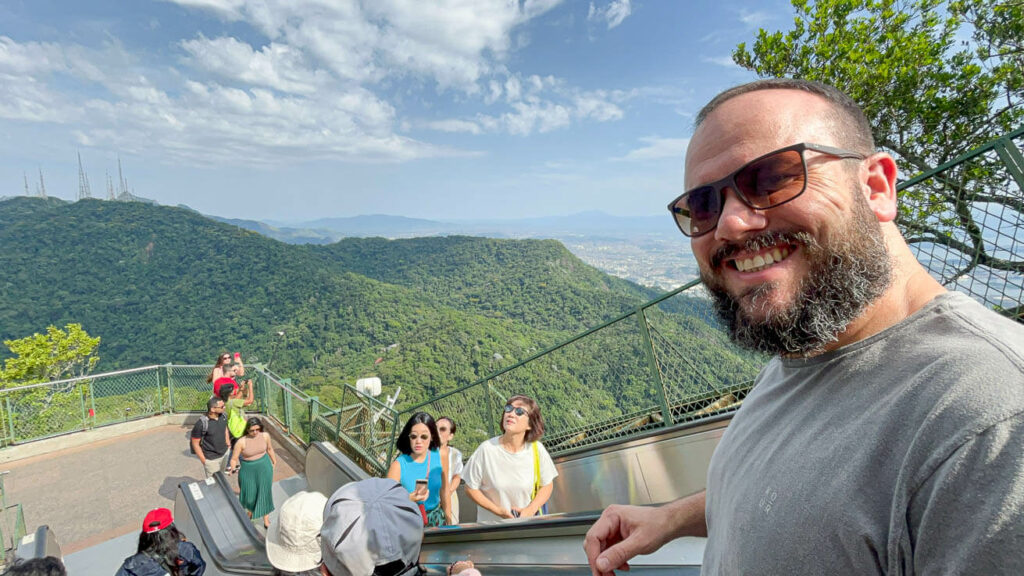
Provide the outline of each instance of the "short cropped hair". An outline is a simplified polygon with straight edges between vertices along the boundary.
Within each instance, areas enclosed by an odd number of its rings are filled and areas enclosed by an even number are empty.
[[[872,154],[875,150],[875,144],[870,125],[862,109],[855,101],[842,91],[832,86],[814,81],[796,78],[765,78],[730,88],[720,93],[701,109],[695,120],[695,128],[700,126],[712,112],[725,102],[740,95],[763,90],[797,90],[817,95],[828,102],[832,110],[831,121],[837,144],[865,154]]]
[[[523,395],[514,395],[506,401],[506,405],[511,405],[514,401],[519,401],[526,405],[528,411],[529,423],[531,427],[526,433],[524,441],[531,442],[537,441],[543,436],[545,428],[540,406],[535,400],[530,397]],[[501,430],[504,434],[504,415],[501,416],[500,423]]]
[[[209,399],[207,403],[207,408],[209,412],[220,402],[224,402],[219,396],[214,396]]]

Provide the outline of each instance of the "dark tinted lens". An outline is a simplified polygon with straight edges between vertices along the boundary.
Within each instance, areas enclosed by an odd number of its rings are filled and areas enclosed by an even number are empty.
[[[736,174],[734,180],[741,193],[753,207],[761,209],[768,208],[790,200],[800,194],[804,189],[806,181],[806,174],[801,152],[791,150],[770,155],[745,167]]]
[[[528,413],[526,410],[520,407],[516,407],[514,411],[517,416],[522,416]]]
[[[673,210],[677,222],[683,232],[691,236],[697,235],[712,229],[717,223],[721,210],[721,194],[710,186],[704,186],[690,191],[677,202]]]

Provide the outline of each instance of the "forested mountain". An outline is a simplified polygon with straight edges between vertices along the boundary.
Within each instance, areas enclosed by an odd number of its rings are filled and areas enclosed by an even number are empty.
[[[454,236],[390,240],[378,238],[348,238],[327,246],[315,247],[313,251],[337,262],[343,269],[385,282],[416,289],[445,305],[495,318],[511,318],[541,329],[581,331],[656,297],[658,292],[606,274],[580,261],[555,240],[526,240],[516,241]]]
[[[588,267],[557,242],[456,237],[401,240],[350,239],[328,246],[290,245],[207,218],[188,209],[86,199],[76,203],[21,197],[0,202],[0,340],[17,338],[78,321],[90,334],[101,337],[99,371],[157,363],[211,363],[220,351],[237,350],[266,362],[274,354],[274,370],[295,377],[304,388],[329,396],[339,383],[376,373],[389,385],[402,385],[404,401],[417,401],[473,380],[647,301],[656,293]],[[276,331],[286,332],[275,352]]]

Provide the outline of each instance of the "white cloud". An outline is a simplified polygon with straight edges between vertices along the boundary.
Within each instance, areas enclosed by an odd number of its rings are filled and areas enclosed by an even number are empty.
[[[482,134],[482,129],[477,123],[470,121],[455,119],[450,119],[446,120],[433,121],[425,123],[424,127],[431,130],[453,133],[459,133]]]
[[[689,142],[689,138],[678,139],[672,138],[646,137],[639,140],[648,145],[631,151],[624,156],[613,160],[626,161],[645,161],[666,159],[673,158],[683,160]]]
[[[766,11],[758,11],[740,10],[739,20],[746,26],[752,28],[758,28],[762,27],[773,19],[773,14]]]
[[[732,56],[717,56],[715,57],[704,57],[700,59],[704,62],[709,63],[719,66],[729,68],[740,68],[733,60]]]
[[[613,0],[608,4],[600,9],[592,2],[590,3],[587,17],[588,21],[598,21],[605,22],[610,30],[620,25],[625,19],[631,15],[632,9],[630,0]]]
[[[113,36],[94,48],[70,43],[20,42],[0,35],[0,118],[67,125],[68,134],[81,144],[126,152],[150,153],[179,163],[252,165],[316,159],[388,161],[467,153],[400,135],[412,128],[463,134],[505,133],[525,135],[563,129],[577,122],[613,122],[625,116],[621,105],[633,95],[616,91],[582,90],[559,78],[508,70],[509,55],[526,35],[522,27],[564,0],[337,0],[163,0],[231,22],[232,36],[181,38],[172,43],[176,51],[169,63],[152,61],[153,53],[123,47]],[[482,109],[460,118],[421,120],[401,117],[402,101],[417,99],[413,91],[424,89]],[[600,9],[611,28],[629,15],[629,2],[615,1]]]
[[[254,51],[250,45],[233,38],[208,39],[201,37],[197,39],[184,41],[180,44],[190,55],[187,61],[199,69],[207,71],[222,78],[256,86],[263,86],[284,92],[299,93],[310,93],[327,81],[323,71],[306,69],[302,53],[287,45],[272,43],[263,47],[260,51]]]
[[[480,89],[478,81],[494,69],[495,64],[504,60],[512,44],[512,33],[517,27],[547,12],[563,0],[527,0],[523,2],[509,2],[505,0],[347,0],[331,3],[314,0],[263,0],[259,1],[199,0],[172,0],[184,6],[210,11],[226,19],[247,21],[269,37],[312,55],[325,67],[348,79],[374,82],[388,76],[410,75],[434,81],[441,90],[455,88],[472,94]]]

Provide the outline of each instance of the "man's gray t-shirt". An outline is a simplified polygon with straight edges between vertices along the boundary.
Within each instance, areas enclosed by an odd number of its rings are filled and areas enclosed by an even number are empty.
[[[1024,574],[1024,326],[986,309],[961,293],[945,293],[903,322],[865,340],[810,359],[773,359],[758,376],[756,385],[722,437],[709,468],[706,506],[708,534],[703,574],[816,574]]]

